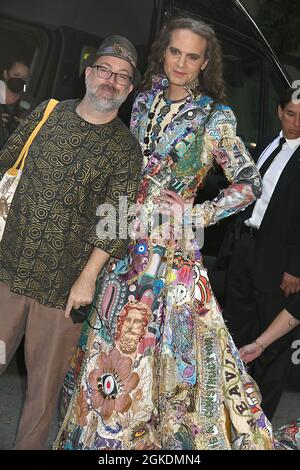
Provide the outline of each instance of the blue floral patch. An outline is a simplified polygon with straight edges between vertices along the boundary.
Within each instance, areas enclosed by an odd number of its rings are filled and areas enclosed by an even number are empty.
[[[128,272],[129,268],[128,257],[126,257],[126,258],[122,260],[118,260],[116,264],[115,273],[116,275],[120,275],[125,274]]]

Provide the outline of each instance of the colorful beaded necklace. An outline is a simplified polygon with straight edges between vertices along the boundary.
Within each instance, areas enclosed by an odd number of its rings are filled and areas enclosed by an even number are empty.
[[[146,130],[146,134],[144,138],[144,156],[147,158],[152,154],[156,147],[162,136],[166,130],[169,124],[179,112],[183,109],[187,102],[193,98],[189,95],[182,99],[178,100],[171,100],[165,97],[163,92],[158,95],[154,101],[153,105],[149,112],[148,117],[148,124]],[[173,115],[167,121],[166,125],[162,128],[163,123],[168,115],[172,109],[175,107],[175,111]],[[164,102],[162,105],[162,101]]]

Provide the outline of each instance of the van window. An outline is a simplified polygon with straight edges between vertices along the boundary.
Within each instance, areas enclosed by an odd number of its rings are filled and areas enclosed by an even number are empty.
[[[88,58],[91,54],[95,54],[97,50],[97,46],[89,45],[84,45],[81,51],[80,58],[79,71],[78,75],[81,76],[85,69],[85,65]],[[101,41],[101,39],[100,38],[99,41],[99,45]]]
[[[31,100],[27,98],[26,88],[28,84],[30,76],[30,70],[35,48],[31,37],[14,30],[3,28],[0,28],[0,44],[8,46],[0,48],[0,148],[4,145],[10,134],[16,129],[20,122],[32,108]],[[21,81],[15,85],[19,88],[11,89],[15,94],[9,94],[10,86],[9,84],[11,79]]]
[[[232,108],[236,115],[238,124],[237,133],[242,138],[246,145],[251,147],[256,141],[259,133],[260,100],[262,77],[262,62],[260,57],[248,48],[220,38],[222,45],[224,60],[224,75],[226,83],[226,91],[228,99],[228,103]]]
[[[280,131],[281,127],[280,122],[278,118],[278,113],[277,111],[279,102],[279,98],[282,94],[282,89],[283,85],[277,74],[275,74],[273,70],[270,70],[268,80],[268,106],[266,116],[266,133],[269,135],[274,135]]]
[[[35,47],[31,37],[18,32],[13,30],[6,29],[1,26],[0,29],[0,43],[2,46],[0,50],[0,64],[1,78],[2,76],[2,72],[13,59],[21,59],[30,65],[31,63]]]

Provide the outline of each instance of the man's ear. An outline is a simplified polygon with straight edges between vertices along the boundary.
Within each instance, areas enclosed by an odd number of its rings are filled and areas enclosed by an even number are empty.
[[[89,76],[91,72],[92,68],[89,66],[87,66],[85,70],[85,78]]]
[[[6,68],[3,72],[3,76],[5,81],[8,80],[8,72]]]
[[[278,114],[279,120],[281,120],[283,115],[283,110],[280,104],[278,107]]]
[[[205,70],[206,67],[208,63],[208,58],[203,64],[201,67],[201,70]]]

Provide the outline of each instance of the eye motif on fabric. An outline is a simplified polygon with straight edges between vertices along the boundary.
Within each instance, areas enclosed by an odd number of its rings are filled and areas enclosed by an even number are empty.
[[[122,386],[119,380],[117,375],[112,374],[108,373],[104,373],[101,377],[98,378],[98,390],[103,394],[105,398],[111,399],[115,399],[122,389]]]

